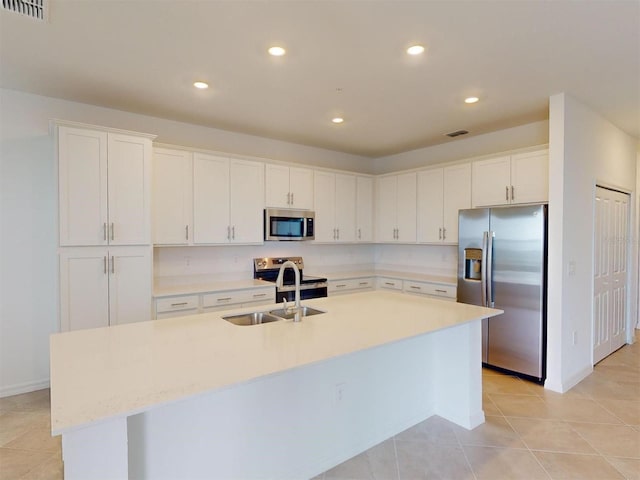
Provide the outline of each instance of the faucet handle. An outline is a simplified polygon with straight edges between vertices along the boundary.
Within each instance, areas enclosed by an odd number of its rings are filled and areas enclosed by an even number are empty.
[[[283,297],[283,309],[286,313],[288,310],[288,303],[286,299],[286,298]]]

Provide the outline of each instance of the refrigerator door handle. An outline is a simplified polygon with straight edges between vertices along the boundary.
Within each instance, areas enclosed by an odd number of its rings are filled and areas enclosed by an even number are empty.
[[[487,265],[486,269],[487,273],[487,306],[492,308],[496,306],[495,305],[493,290],[493,264],[492,260],[493,254],[493,240],[495,236],[495,232],[489,231],[487,237],[488,237],[487,254]]]
[[[483,234],[482,252],[481,267],[481,286],[482,306],[488,306],[487,297],[487,258],[488,244],[489,232],[485,231]]]

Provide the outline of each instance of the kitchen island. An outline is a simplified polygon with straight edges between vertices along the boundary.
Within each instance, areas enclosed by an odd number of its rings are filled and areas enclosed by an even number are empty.
[[[328,312],[305,318],[299,323],[284,321],[240,327],[221,319],[227,311],[51,335],[51,414],[53,435],[62,434],[66,479],[83,478],[213,478],[230,479],[269,478],[309,478],[436,414],[469,429],[484,421],[481,399],[481,319],[502,313],[498,310],[391,292],[374,291],[350,295],[309,300],[302,303]]]

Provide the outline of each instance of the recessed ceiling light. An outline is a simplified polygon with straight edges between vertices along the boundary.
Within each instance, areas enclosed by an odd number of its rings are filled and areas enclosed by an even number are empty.
[[[471,104],[475,103],[479,101],[479,98],[477,97],[467,97],[464,101],[465,103],[470,104]]]
[[[199,81],[197,81],[193,84],[195,88],[202,89],[206,89],[210,86],[207,83]]]
[[[286,51],[283,47],[275,46],[268,48],[268,53],[273,56],[281,56],[285,55]]]
[[[336,117],[332,119],[332,122],[335,124],[340,124],[344,122],[344,119],[341,117]]]
[[[425,49],[424,46],[420,45],[414,45],[407,48],[407,53],[410,55],[418,55],[423,53]]]

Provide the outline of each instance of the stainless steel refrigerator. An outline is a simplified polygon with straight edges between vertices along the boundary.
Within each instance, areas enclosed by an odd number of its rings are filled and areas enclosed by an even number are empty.
[[[482,346],[483,363],[541,383],[546,378],[546,319],[547,205],[527,205],[521,206],[459,210],[459,242],[457,298],[459,302],[504,309],[504,314],[483,321]]]

